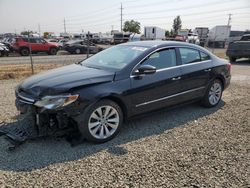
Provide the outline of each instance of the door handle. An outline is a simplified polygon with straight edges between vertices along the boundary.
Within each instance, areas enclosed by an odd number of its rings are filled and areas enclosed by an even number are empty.
[[[182,78],[180,77],[176,77],[172,78],[173,81],[180,80]]]
[[[208,72],[212,71],[210,70],[212,69],[206,69],[203,71]]]

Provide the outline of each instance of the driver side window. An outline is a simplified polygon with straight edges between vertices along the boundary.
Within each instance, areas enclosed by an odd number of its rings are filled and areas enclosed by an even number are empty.
[[[169,49],[165,49],[160,51],[158,51],[150,55],[142,64],[145,65],[149,65],[154,66],[157,70],[171,67],[176,66],[177,62],[176,60],[176,56],[175,49],[173,48]]]

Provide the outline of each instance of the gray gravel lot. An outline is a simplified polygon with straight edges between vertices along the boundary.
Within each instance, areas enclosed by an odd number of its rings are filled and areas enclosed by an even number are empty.
[[[72,148],[67,141],[50,138],[30,141],[13,152],[7,151],[8,142],[0,137],[0,187],[98,187],[225,187],[250,187],[250,78],[250,65],[233,65],[233,77],[231,85],[224,93],[223,100],[217,108],[210,109],[202,108],[197,103],[173,109],[164,109],[130,121],[125,124],[120,134],[113,140],[107,143],[98,145],[87,142]],[[0,84],[0,98],[1,102],[0,111],[0,121],[13,122],[17,113],[14,104],[14,88],[20,80],[2,80]]]

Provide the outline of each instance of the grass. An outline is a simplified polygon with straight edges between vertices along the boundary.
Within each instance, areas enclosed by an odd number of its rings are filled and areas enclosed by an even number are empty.
[[[30,64],[14,64],[12,65],[0,65],[0,80],[15,79],[20,78],[24,78],[32,75],[31,66]],[[63,66],[63,64],[35,64],[34,67],[34,74],[40,73],[40,72]]]

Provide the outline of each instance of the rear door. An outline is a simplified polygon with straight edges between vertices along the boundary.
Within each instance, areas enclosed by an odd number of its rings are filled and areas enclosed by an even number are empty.
[[[154,74],[144,75],[140,77],[135,76],[131,75],[131,84],[132,92],[131,101],[133,108],[133,114],[141,113],[177,103],[178,103],[178,97],[174,96],[179,93],[181,89],[179,79],[181,75],[180,67],[176,66],[178,65],[176,57],[176,52],[175,48],[169,48],[161,50],[155,52],[149,56],[139,65],[137,67],[141,65],[150,65],[155,66],[157,70]],[[135,67],[134,71],[137,69]]]
[[[184,47],[180,47],[179,49],[178,47],[178,53],[180,60],[182,64],[181,66],[181,70],[182,74],[180,82],[181,82],[181,91],[183,94],[181,100],[186,101],[197,98],[202,97],[204,94],[207,86],[210,80],[212,68],[213,67],[212,62],[212,61],[209,55],[196,49]]]

